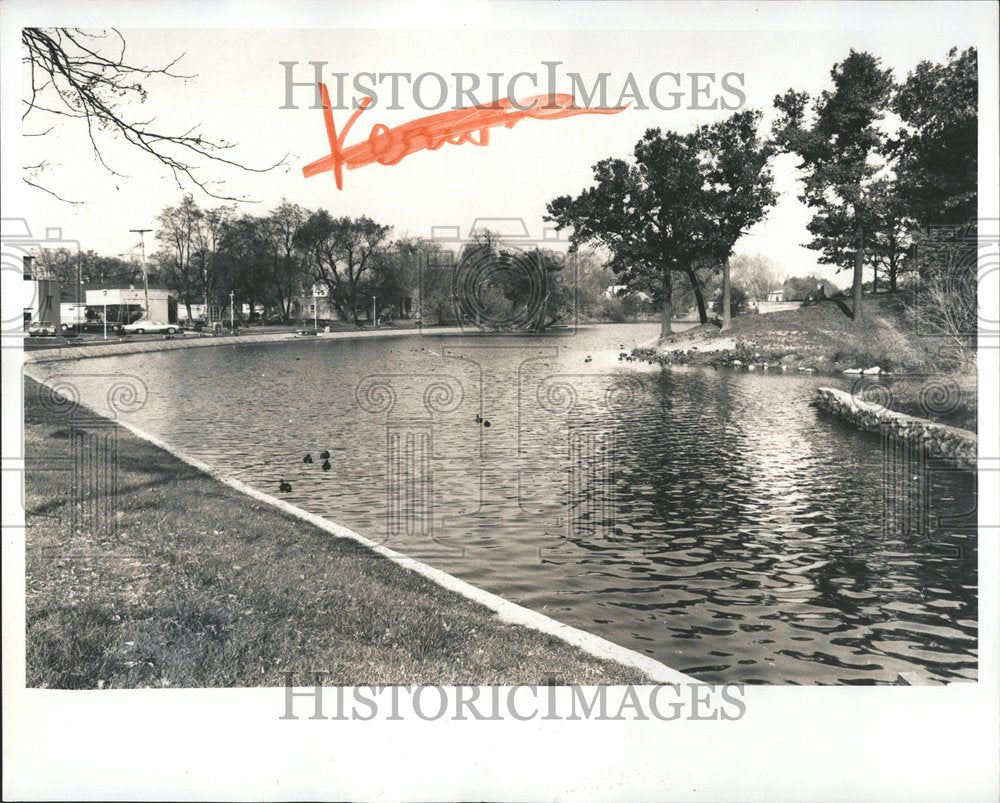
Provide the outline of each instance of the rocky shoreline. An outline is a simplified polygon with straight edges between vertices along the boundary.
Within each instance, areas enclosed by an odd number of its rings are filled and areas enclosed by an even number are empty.
[[[975,472],[977,467],[978,441],[976,433],[894,411],[873,402],[864,401],[845,391],[821,386],[816,392],[815,404],[818,408],[849,422],[862,430],[886,433],[924,449],[929,456],[943,461],[960,469]]]

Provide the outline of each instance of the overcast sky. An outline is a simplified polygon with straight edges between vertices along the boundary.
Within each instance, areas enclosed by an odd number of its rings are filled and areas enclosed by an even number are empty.
[[[367,215],[394,227],[397,234],[429,235],[433,226],[456,225],[466,230],[476,217],[521,217],[531,233],[541,235],[545,203],[557,195],[578,192],[590,182],[592,163],[609,156],[627,156],[645,128],[658,127],[684,132],[727,115],[728,111],[631,109],[616,115],[588,115],[554,121],[524,120],[512,129],[495,129],[488,147],[444,145],[438,152],[420,151],[393,166],[372,165],[345,173],[343,190],[338,192],[330,174],[303,179],[302,166],[329,153],[321,111],[309,109],[309,90],[296,89],[299,110],[284,109],[284,61],[299,61],[298,80],[310,78],[309,61],[327,61],[331,72],[478,73],[544,73],[543,61],[560,61],[558,90],[570,91],[566,71],[579,72],[589,83],[601,72],[609,73],[612,100],[630,72],[644,93],[652,76],[664,72],[742,73],[747,107],[763,109],[769,129],[773,96],[791,87],[814,94],[828,87],[830,68],[853,48],[872,51],[901,78],[921,59],[944,60],[949,47],[976,44],[976,35],[959,17],[944,25],[940,15],[927,13],[902,27],[851,25],[845,7],[809,30],[671,31],[665,14],[643,31],[407,30],[141,30],[122,25],[130,60],[159,67],[183,53],[176,71],[197,76],[189,80],[149,79],[147,103],[122,111],[139,119],[155,117],[162,128],[182,131],[199,122],[206,136],[239,141],[231,156],[251,165],[267,165],[288,154],[286,166],[261,175],[205,166],[206,178],[226,178],[226,193],[250,196],[261,203],[242,205],[245,210],[264,211],[286,198],[310,209],[324,207],[334,214]],[[128,178],[112,177],[96,163],[83,129],[75,120],[56,120],[57,127],[44,137],[21,137],[21,164],[33,164],[44,158],[53,165],[41,180],[67,198],[85,200],[84,206],[70,207],[34,190],[23,196],[24,214],[36,233],[47,226],[61,226],[64,236],[105,254],[127,253],[136,241],[128,229],[153,227],[158,210],[179,200],[180,192],[166,170],[107,135],[98,135],[106,161]],[[793,276],[815,271],[844,285],[849,278],[817,263],[815,252],[806,249],[808,210],[797,200],[794,159],[782,156],[774,167],[780,200],[767,218],[737,244],[737,252],[767,254]],[[403,91],[400,110],[366,110],[347,140],[348,145],[366,137],[373,123],[395,125],[431,113],[415,106],[410,92]],[[33,113],[24,123],[25,134],[44,130],[53,122]],[[201,205],[220,203],[194,192]],[[336,112],[338,127],[345,123],[349,112]]]

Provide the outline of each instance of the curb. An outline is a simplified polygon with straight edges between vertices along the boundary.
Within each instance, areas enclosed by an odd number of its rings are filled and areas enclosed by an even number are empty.
[[[287,342],[304,339],[288,332],[236,336],[214,337],[210,336],[176,340],[157,340],[88,345],[73,347],[60,347],[52,349],[23,351],[25,363],[43,363],[166,351],[191,348],[232,346]],[[313,340],[349,340],[373,337],[397,337],[417,335],[428,337],[463,333],[462,327],[441,327],[424,329],[384,329],[359,332],[322,332],[308,339]]]

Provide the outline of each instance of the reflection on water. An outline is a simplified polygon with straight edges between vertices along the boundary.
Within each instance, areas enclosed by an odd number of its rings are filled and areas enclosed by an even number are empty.
[[[780,683],[893,683],[902,671],[942,680],[975,679],[977,666],[975,496],[974,477],[907,456],[814,410],[808,403],[817,384],[847,384],[830,378],[659,367],[619,363],[617,353],[655,335],[655,326],[595,326],[568,338],[422,337],[348,341],[292,341],[278,345],[209,348],[91,360],[76,369],[56,364],[43,369],[51,376],[88,372],[74,380],[87,399],[104,404],[111,375],[132,374],[148,383],[148,400],[128,420],[238,478],[274,493],[282,476],[292,482],[291,501],[517,602],[650,655],[705,680]],[[331,451],[332,471],[301,462],[305,452]]]

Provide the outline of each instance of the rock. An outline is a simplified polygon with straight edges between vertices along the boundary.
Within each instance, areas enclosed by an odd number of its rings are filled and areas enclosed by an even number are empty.
[[[815,406],[852,423],[859,428],[892,436],[964,470],[975,471],[977,467],[977,437],[976,433],[894,411],[872,402],[864,401],[844,391],[830,388],[817,388]]]
[[[861,371],[862,374],[876,375],[881,373],[882,369],[878,366],[873,366],[875,367],[868,368]]]
[[[853,368],[851,369],[847,369],[842,372],[845,374],[859,374],[863,373],[861,369]]]

